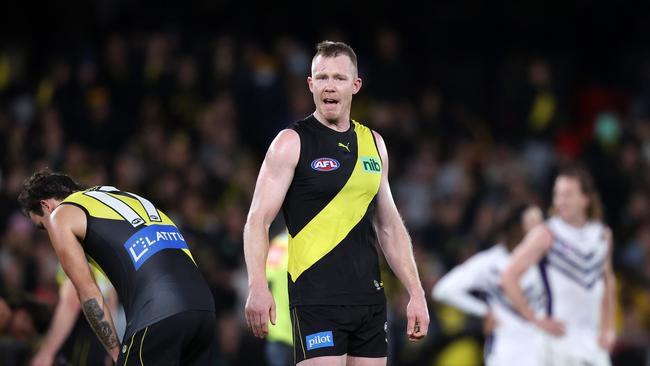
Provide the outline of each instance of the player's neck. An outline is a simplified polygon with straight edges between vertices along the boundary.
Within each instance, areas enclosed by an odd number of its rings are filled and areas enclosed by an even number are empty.
[[[338,132],[345,132],[349,130],[351,121],[350,123],[349,113],[342,116],[336,120],[328,120],[323,116],[316,110],[313,114],[318,121],[325,126]]]
[[[584,215],[576,215],[572,217],[561,218],[566,222],[566,223],[573,227],[578,228],[582,228],[587,222],[588,221],[586,216]]]

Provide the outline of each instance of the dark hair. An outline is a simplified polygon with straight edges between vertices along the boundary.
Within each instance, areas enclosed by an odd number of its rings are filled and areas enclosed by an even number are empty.
[[[61,173],[53,172],[46,168],[35,173],[24,181],[22,190],[18,197],[18,201],[24,213],[27,215],[31,212],[42,216],[43,212],[40,201],[52,198],[59,200],[63,200],[71,194],[78,191],[82,190],[84,187],[65,174]]]
[[[525,235],[523,227],[523,216],[527,209],[532,206],[525,204],[521,204],[514,207],[508,211],[500,225],[498,230],[502,233],[504,242],[504,244],[509,251],[512,251],[523,239]]]
[[[314,60],[317,56],[321,55],[324,57],[336,57],[340,55],[345,55],[349,57],[355,68],[357,68],[357,57],[354,51],[350,46],[345,43],[341,42],[337,42],[326,40],[322,41],[316,45],[316,53],[314,56]]]
[[[594,220],[602,220],[603,216],[603,208],[601,200],[596,188],[594,181],[590,173],[583,166],[575,164],[577,165],[570,165],[561,169],[557,177],[567,177],[575,179],[579,182],[581,190],[589,199],[589,205],[587,209],[587,218]]]

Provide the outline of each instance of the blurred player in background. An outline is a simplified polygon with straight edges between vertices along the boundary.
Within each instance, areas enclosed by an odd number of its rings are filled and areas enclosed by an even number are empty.
[[[539,225],[528,233],[523,242],[515,251],[511,262],[502,275],[502,286],[519,313],[528,321],[554,336],[548,338],[548,350],[545,354],[548,364],[556,366],[577,365],[605,366],[610,365],[608,352],[612,349],[615,339],[613,319],[614,310],[615,280],[611,263],[612,241],[611,231],[602,221],[602,207],[592,179],[588,172],[580,167],[570,167],[560,172],[555,181],[553,194],[552,217],[543,225]],[[531,266],[539,264],[548,289],[549,299],[548,318],[540,318],[530,306],[520,284],[521,278]]]
[[[46,230],[63,269],[75,287],[83,311],[89,323],[113,360],[119,365],[138,362],[142,364],[209,365],[211,360],[211,345],[216,326],[214,301],[207,284],[196,266],[185,240],[173,222],[145,198],[107,186],[95,187],[85,190],[67,175],[44,170],[37,172],[25,181],[19,200],[22,208],[36,226]],[[123,345],[120,345],[110,310],[91,272],[87,256],[105,273],[115,288],[124,307],[127,325]]]
[[[276,304],[276,320],[274,325],[270,325],[268,333],[265,353],[268,366],[286,366],[293,365],[293,338],[291,324],[289,305],[287,273],[288,269],[288,235],[285,231],[283,234],[278,235],[271,241],[267,261],[266,272],[270,289]]]
[[[59,286],[59,298],[50,325],[37,353],[32,359],[30,366],[87,365],[108,365],[112,364],[110,357],[106,352],[102,344],[94,335],[92,330],[84,317],[79,317],[81,307],[73,284],[65,275],[60,265],[57,274],[57,282]],[[117,315],[118,307],[117,294],[108,280],[95,266],[91,265],[93,275],[115,319]],[[123,328],[116,323],[116,328]]]
[[[519,316],[505,296],[499,285],[501,273],[510,261],[511,253],[521,241],[525,233],[535,226],[543,222],[542,211],[536,206],[520,206],[510,211],[499,231],[504,240],[491,248],[476,254],[458,266],[441,278],[434,288],[432,293],[435,300],[447,303],[473,315],[485,318],[488,330],[493,330],[486,340],[485,351],[485,361],[487,366],[506,366],[510,365],[531,366],[543,366],[541,362],[542,339],[539,331]],[[528,302],[538,314],[544,312],[546,299],[542,281],[538,268],[531,268],[521,277],[521,285],[524,290]],[[471,291],[478,291],[486,296],[486,302],[476,297]]]

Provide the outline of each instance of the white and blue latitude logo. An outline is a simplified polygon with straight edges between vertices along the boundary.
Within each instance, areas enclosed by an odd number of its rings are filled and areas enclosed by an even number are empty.
[[[183,237],[175,226],[171,225],[150,225],[139,230],[125,241],[124,247],[132,261],[136,271],[152,256],[163,249],[189,249]]]

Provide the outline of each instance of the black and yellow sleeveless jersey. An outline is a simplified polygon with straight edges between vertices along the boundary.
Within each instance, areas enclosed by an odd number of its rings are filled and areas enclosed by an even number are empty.
[[[214,311],[213,299],[207,284],[196,266],[186,242],[174,223],[148,200],[135,194],[121,191],[109,186],[102,186],[74,193],[66,198],[62,203],[74,205],[85,211],[87,218],[86,237],[81,241],[86,254],[108,278],[113,284],[124,307],[127,324],[124,339],[128,339],[136,331],[172,315],[189,310]]]
[[[376,235],[372,224],[375,207],[375,199],[381,180],[382,164],[372,130],[352,120],[349,131],[341,132],[330,129],[319,122],[312,116],[289,126],[300,135],[300,155],[291,184],[287,192],[282,208],[289,235],[289,260],[288,269],[290,306],[307,305],[364,305],[384,303],[385,298],[380,275],[376,245]]]

